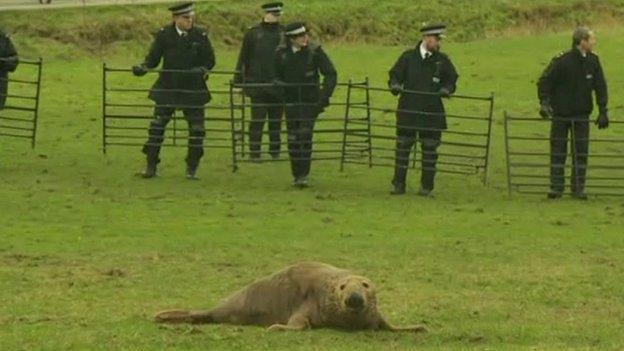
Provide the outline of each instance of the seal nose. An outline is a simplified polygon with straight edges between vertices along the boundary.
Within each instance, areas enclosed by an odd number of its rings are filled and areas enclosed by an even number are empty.
[[[346,301],[346,305],[350,308],[355,309],[359,309],[363,307],[364,305],[364,299],[360,294],[356,293],[352,293],[348,298]]]

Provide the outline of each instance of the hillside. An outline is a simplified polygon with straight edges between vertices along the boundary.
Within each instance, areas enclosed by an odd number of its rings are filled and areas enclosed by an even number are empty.
[[[485,0],[443,0],[432,2],[405,0],[380,1],[370,0],[298,0],[287,2],[285,21],[304,19],[309,23],[316,36],[325,42],[352,42],[391,45],[412,43],[418,35],[416,28],[424,21],[443,21],[451,26],[449,38],[455,41],[466,41],[518,32],[533,33],[566,29],[580,23],[606,25],[624,20],[624,2],[617,0],[539,0],[535,1]],[[59,43],[76,45],[90,51],[101,50],[114,42],[149,40],[150,34],[169,19],[165,4],[154,5],[98,7],[67,9],[24,11],[6,11],[0,14],[0,27],[20,38],[52,40]],[[241,39],[244,29],[258,20],[259,16],[258,8],[261,1],[226,1],[198,3],[198,23],[210,29],[212,40],[218,45],[237,45]]]

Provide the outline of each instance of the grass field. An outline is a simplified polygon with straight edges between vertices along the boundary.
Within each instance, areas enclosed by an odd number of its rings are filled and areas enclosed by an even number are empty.
[[[410,194],[399,198],[388,196],[391,169],[349,167],[341,174],[335,162],[313,164],[312,189],[293,191],[287,164],[245,165],[237,174],[231,174],[229,153],[208,151],[201,168],[199,183],[184,180],[183,150],[165,150],[160,179],[145,181],[132,176],[145,162],[139,148],[111,149],[106,157],[101,154],[101,61],[127,66],[141,59],[144,48],[134,44],[119,44],[100,60],[49,41],[21,38],[20,50],[26,55],[46,56],[38,148],[34,151],[15,140],[0,138],[0,350],[128,349],[256,350],[519,349],[623,349],[621,325],[624,321],[623,200],[597,197],[583,202],[506,195],[501,120],[502,109],[531,115],[536,111],[535,80],[550,57],[569,46],[569,34],[499,39],[445,45],[461,73],[459,92],[481,94],[497,93],[497,101],[490,186],[482,186],[477,178],[440,175],[434,199],[416,198],[417,176],[410,176]],[[299,260],[319,260],[366,274],[378,284],[381,310],[396,324],[425,323],[431,332],[422,336],[367,332],[349,333],[325,330],[298,333],[267,333],[262,328],[219,326],[156,326],[150,319],[157,310],[175,307],[207,308],[229,293],[257,278]],[[340,71],[341,80],[368,76],[380,86],[385,82],[387,70],[404,48],[334,43],[326,48]],[[611,116],[621,119],[624,69],[619,64],[624,31],[618,28],[599,29],[599,51],[611,85]],[[219,69],[231,69],[236,52],[222,46],[217,52]],[[610,130],[612,136],[623,132]]]

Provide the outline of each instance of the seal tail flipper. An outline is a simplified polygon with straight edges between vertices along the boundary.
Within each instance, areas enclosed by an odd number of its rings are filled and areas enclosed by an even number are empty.
[[[202,324],[215,323],[213,316],[211,311],[199,311],[177,310],[168,310],[157,313],[153,320],[157,323],[179,323]]]

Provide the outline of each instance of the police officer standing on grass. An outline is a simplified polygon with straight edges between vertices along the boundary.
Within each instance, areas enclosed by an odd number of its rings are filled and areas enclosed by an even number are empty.
[[[593,103],[592,92],[595,92],[600,117],[595,122],[599,129],[608,129],[609,121],[607,113],[608,94],[606,81],[598,56],[592,52],[597,40],[592,30],[586,27],[579,27],[574,31],[572,49],[555,57],[544,71],[538,82],[538,95],[540,102],[540,115],[544,118],[552,118],[550,142],[551,158],[551,189],[547,197],[551,199],[556,199],[562,196],[565,184],[565,178],[564,174],[567,152],[568,133],[571,133],[572,156],[573,167],[571,181],[572,197],[584,200],[587,196],[584,191],[589,147],[589,117],[593,109]]]
[[[262,22],[248,30],[244,37],[236,68],[239,73],[236,77],[236,83],[272,83],[275,78],[275,52],[283,37],[283,27],[279,22],[282,14],[283,2],[272,2],[261,6],[265,14]],[[279,159],[281,143],[280,136],[283,107],[279,99],[278,92],[274,87],[252,88],[245,88],[245,92],[251,99],[252,105],[251,110],[252,116],[249,130],[250,150],[250,158],[255,161],[260,159],[264,123],[268,116],[268,126],[270,143],[269,152],[274,159]]]
[[[0,30],[0,111],[4,108],[6,102],[8,91],[8,73],[15,71],[19,63],[18,54],[9,36]]]
[[[440,144],[442,131],[447,128],[444,106],[441,98],[448,98],[455,90],[458,77],[456,70],[449,57],[440,51],[440,42],[446,27],[441,24],[425,25],[421,29],[422,39],[415,48],[404,52],[389,72],[389,87],[393,95],[400,95],[397,111],[397,133],[395,171],[392,183],[394,187],[391,194],[400,195],[405,193],[407,172],[411,150],[417,138],[420,142],[422,150],[422,165],[421,186],[418,194],[422,196],[429,196],[434,188],[434,180],[438,155],[436,150]],[[416,91],[422,93],[414,93],[410,91]]]
[[[276,82],[290,84],[282,88],[283,100],[286,104],[286,120],[288,135],[288,145],[291,162],[291,169],[294,180],[293,185],[299,188],[304,188],[308,186],[308,177],[311,165],[313,129],[317,117],[328,105],[337,83],[337,72],[328,56],[320,46],[310,41],[309,33],[303,22],[290,23],[285,28],[286,42],[277,49],[275,61]],[[320,84],[320,74],[325,78]]]
[[[211,98],[206,84],[207,74],[215,66],[215,55],[206,31],[194,25],[194,10],[192,1],[169,7],[173,17],[173,23],[163,28],[156,34],[150,50],[143,63],[132,68],[135,76],[143,76],[151,69],[156,68],[163,59],[162,70],[177,70],[173,72],[161,72],[158,79],[150,91],[149,98],[155,102],[154,118],[150,124],[148,142],[142,147],[147,159],[147,167],[141,175],[146,179],[156,176],[157,166],[160,161],[159,154],[165,129],[176,109],[182,110],[189,127],[189,135],[186,174],[187,179],[197,179],[196,172],[203,153],[203,141],[205,134],[204,120],[205,116],[204,106]]]

